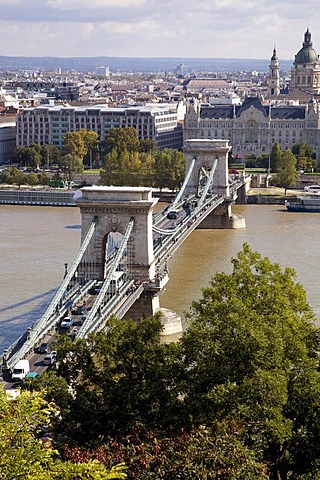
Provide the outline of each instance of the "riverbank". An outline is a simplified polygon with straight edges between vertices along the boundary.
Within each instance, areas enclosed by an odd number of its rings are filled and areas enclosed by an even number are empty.
[[[14,188],[7,186],[0,186],[0,204],[14,205],[61,206],[76,206],[73,198],[75,190],[45,188],[45,189],[39,187],[31,189],[24,188]],[[303,192],[299,190],[288,190],[284,195],[284,189],[275,187],[267,187],[265,188],[252,188],[247,192],[246,201],[247,204],[277,204],[284,205],[285,200],[291,200]],[[164,190],[161,191],[155,190],[153,196],[159,198],[160,202],[170,202],[174,199],[176,192]]]
[[[284,188],[273,187],[268,187],[264,188],[252,188],[247,192],[246,201],[247,204],[255,204],[270,205],[274,204],[279,205],[284,205],[286,200],[291,200],[295,199],[298,194],[304,193],[300,190],[287,190],[285,194]]]

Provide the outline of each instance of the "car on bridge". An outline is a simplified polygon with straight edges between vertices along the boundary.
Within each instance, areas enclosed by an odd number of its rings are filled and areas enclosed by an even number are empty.
[[[70,317],[65,317],[62,321],[60,325],[60,328],[65,329],[70,329],[73,324],[73,319]]]
[[[179,210],[171,210],[168,212],[166,217],[169,219],[177,219],[179,215]]]
[[[26,380],[32,380],[38,377],[39,375],[39,373],[34,371],[29,372],[26,376],[25,379]]]
[[[43,360],[43,364],[49,366],[54,364],[56,360],[56,352],[54,351],[52,351],[45,356]]]
[[[41,343],[41,344],[38,349],[38,353],[48,353],[50,345],[48,344],[50,343],[45,342]]]

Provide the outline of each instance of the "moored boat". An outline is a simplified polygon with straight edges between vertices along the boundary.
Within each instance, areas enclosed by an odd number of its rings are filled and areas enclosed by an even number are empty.
[[[320,195],[301,195],[292,200],[286,200],[285,205],[288,211],[297,212],[309,212],[320,213]]]

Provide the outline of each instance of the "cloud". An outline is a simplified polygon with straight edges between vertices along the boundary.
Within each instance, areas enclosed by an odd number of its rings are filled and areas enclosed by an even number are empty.
[[[147,0],[93,0],[88,4],[88,0],[47,0],[46,4],[54,9],[60,10],[75,11],[79,9],[86,9],[84,10],[93,9],[97,9],[101,10],[104,9],[115,8],[115,7],[120,9],[135,6],[141,6],[147,3]]]
[[[320,13],[318,9],[318,0],[305,0],[301,9],[301,0],[204,0],[200,3],[193,0],[93,0],[89,2],[85,0],[0,0],[1,15],[0,24],[0,35],[1,53],[5,55],[60,56],[62,51],[64,56],[148,56],[254,58],[270,58],[273,46],[277,46],[279,58],[293,58],[300,48],[306,28],[310,26],[314,48],[320,52],[320,31],[316,28],[320,23]]]

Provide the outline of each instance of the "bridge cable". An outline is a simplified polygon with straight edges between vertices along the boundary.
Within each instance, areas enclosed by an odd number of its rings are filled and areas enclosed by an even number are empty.
[[[183,194],[190,177],[195,165],[196,159],[197,158],[193,158],[181,188],[178,193],[172,204],[169,209],[170,212],[170,210],[175,208],[179,202]]]
[[[89,227],[86,235],[76,255],[70,268],[57,291],[50,303],[47,309],[40,319],[34,324],[30,330],[28,339],[14,355],[8,359],[8,366],[13,365],[19,359],[23,358],[26,353],[32,348],[33,348],[40,338],[48,332],[52,327],[56,320],[53,315],[55,311],[80,263],[92,237],[95,230],[98,218],[94,217]],[[49,320],[53,316],[53,319]]]
[[[217,157],[214,161],[213,166],[212,168],[204,189],[200,199],[198,203],[198,207],[200,207],[203,203],[205,199],[210,187],[212,186],[212,182],[218,162],[218,158]]]
[[[87,317],[83,324],[79,330],[78,334],[78,338],[83,338],[90,333],[93,329],[93,320],[96,320],[97,314],[100,307],[104,300],[105,295],[110,285],[112,279],[114,275],[121,260],[125,250],[134,225],[134,219],[132,218],[129,222],[127,228],[113,262],[107,275],[105,279],[101,289]]]

